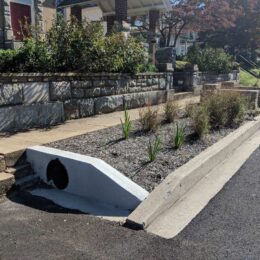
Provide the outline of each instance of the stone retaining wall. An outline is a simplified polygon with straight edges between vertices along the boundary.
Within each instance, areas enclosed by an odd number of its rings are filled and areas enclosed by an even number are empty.
[[[204,84],[213,83],[220,83],[226,81],[235,81],[239,82],[239,71],[235,70],[230,73],[226,74],[217,74],[205,72],[200,72],[197,70],[192,70],[188,71],[175,71],[174,73],[173,84],[176,91],[176,92],[181,91],[179,92],[186,91],[192,91],[196,94],[199,94]]]
[[[102,113],[108,113],[123,110],[125,106],[127,109],[142,107],[148,105],[154,105],[166,102],[168,94],[170,96],[175,91],[171,88],[172,84],[172,73],[158,73],[131,75],[123,74],[34,74],[0,74],[0,132],[25,130],[34,127],[45,127],[61,123],[67,119],[73,119],[80,118]]]

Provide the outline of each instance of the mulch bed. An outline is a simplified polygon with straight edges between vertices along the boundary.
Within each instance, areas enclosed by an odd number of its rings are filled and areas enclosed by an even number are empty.
[[[47,146],[59,149],[69,151],[102,159],[141,186],[150,192],[167,177],[168,174],[184,164],[210,146],[234,130],[229,128],[222,129],[211,131],[203,140],[199,140],[193,133],[191,123],[188,118],[181,118],[177,120],[180,124],[185,124],[187,137],[185,143],[180,149],[176,150],[173,143],[173,138],[175,130],[175,124],[162,124],[156,133],[152,133],[144,134],[141,130],[140,122],[135,121],[133,125],[133,129],[129,139],[124,141],[122,138],[122,131],[120,125],[106,129],[101,130],[50,144]],[[156,160],[151,163],[149,161],[147,148],[150,140],[154,140],[156,136],[160,137],[162,143],[162,147]]]

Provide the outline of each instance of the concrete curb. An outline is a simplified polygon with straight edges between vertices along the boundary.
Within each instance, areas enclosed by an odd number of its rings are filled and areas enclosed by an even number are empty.
[[[169,175],[137,208],[137,209],[130,214],[126,221],[126,225],[130,226],[137,229],[147,229],[148,226],[164,212],[174,205],[179,199],[221,162],[225,160],[229,155],[260,128],[260,116],[254,121],[248,122],[218,142],[207,149],[187,163]]]

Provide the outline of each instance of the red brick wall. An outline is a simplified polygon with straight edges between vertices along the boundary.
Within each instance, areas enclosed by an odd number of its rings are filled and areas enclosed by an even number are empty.
[[[31,6],[27,5],[20,4],[11,2],[10,4],[11,16],[11,21],[15,40],[19,40],[19,41],[23,39],[23,36],[21,32],[23,25],[24,27],[25,22],[31,24]]]

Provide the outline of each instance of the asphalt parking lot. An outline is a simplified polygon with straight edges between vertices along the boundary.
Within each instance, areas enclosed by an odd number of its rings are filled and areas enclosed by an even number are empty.
[[[260,149],[258,149],[224,188],[194,220],[174,239],[167,240],[147,233],[143,231],[136,231],[123,227],[118,224],[103,220],[74,211],[63,209],[44,199],[38,197],[34,197],[27,193],[21,193],[16,196],[5,200],[0,203],[0,259],[237,259],[260,259]]]

